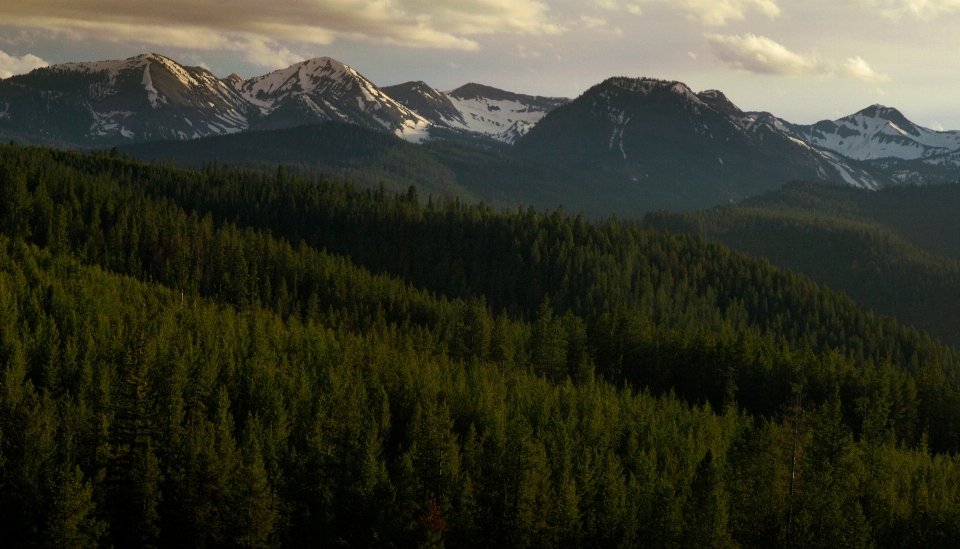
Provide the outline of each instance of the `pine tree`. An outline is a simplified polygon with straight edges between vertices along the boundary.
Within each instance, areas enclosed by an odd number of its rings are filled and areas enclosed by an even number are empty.
[[[721,469],[715,462],[712,450],[708,450],[698,465],[691,484],[684,511],[684,526],[680,545],[685,548],[724,549],[737,547],[727,528],[728,514],[728,505],[727,496],[721,476]]]
[[[51,503],[45,510],[42,547],[52,549],[94,549],[100,546],[101,539],[107,527],[98,517],[93,499],[93,487],[77,466],[63,465],[51,481]]]
[[[12,243],[26,239],[32,234],[30,217],[32,212],[31,196],[27,188],[27,177],[25,172],[17,167],[4,164],[0,164],[0,233],[4,233],[10,238]]]
[[[262,455],[262,427],[256,418],[248,419],[241,466],[231,473],[231,519],[228,526],[229,536],[237,547],[248,549],[264,549],[275,545],[275,527],[278,517],[274,494]]]
[[[122,382],[115,400],[115,418],[111,430],[113,452],[108,467],[108,480],[110,484],[111,522],[111,532],[115,545],[136,548],[154,548],[160,532],[158,528],[161,475],[160,463],[154,451],[155,418],[148,375],[149,369],[149,358],[145,339],[142,334],[129,355]]]
[[[563,380],[567,375],[567,347],[566,334],[562,322],[556,319],[550,306],[549,301],[545,299],[541,304],[537,314],[537,321],[533,324],[530,342],[530,360],[535,372],[552,380]]]

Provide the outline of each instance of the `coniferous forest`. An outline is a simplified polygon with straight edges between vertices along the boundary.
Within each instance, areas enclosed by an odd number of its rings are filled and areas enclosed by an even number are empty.
[[[0,537],[8,547],[221,548],[312,547],[612,547],[834,548],[955,547],[960,531],[960,352],[935,337],[863,307],[843,293],[705,238],[646,227],[642,223],[520,208],[505,212],[448,198],[354,188],[349,182],[306,179],[286,173],[243,170],[213,164],[191,171],[100,152],[86,154],[0,144]]]

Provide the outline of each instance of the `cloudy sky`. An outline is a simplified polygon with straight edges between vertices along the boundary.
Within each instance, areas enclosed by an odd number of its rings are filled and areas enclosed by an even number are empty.
[[[310,57],[331,56],[352,66],[379,86],[420,79],[443,91],[473,81],[523,93],[574,97],[608,76],[646,76],[685,81],[696,90],[721,89],[744,110],[766,110],[798,123],[844,116],[876,102],[898,108],[915,122],[936,129],[960,129],[960,0],[28,0],[0,0],[0,78],[61,62],[125,58],[144,52],[162,53],[185,64],[205,66],[221,77],[234,72],[248,78]]]

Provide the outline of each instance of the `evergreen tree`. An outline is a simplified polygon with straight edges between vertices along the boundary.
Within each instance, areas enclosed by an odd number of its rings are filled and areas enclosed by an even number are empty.
[[[681,547],[698,548],[730,548],[737,547],[727,528],[728,516],[728,503],[721,476],[721,468],[715,464],[712,450],[708,450],[698,465],[692,481],[684,512],[684,527],[681,540]]]
[[[41,546],[45,548],[66,549],[70,548],[87,549],[94,549],[101,546],[101,539],[105,531],[105,525],[98,517],[91,483],[85,479],[79,467],[66,465],[59,469],[51,480],[50,493],[51,503],[44,511],[44,522]]]
[[[17,165],[0,164],[0,232],[5,234],[14,242],[29,238],[32,233],[31,221],[32,207],[31,195],[27,187],[27,175],[23,169],[18,169]]]
[[[108,467],[108,480],[111,488],[112,516],[110,532],[115,544],[135,548],[155,548],[159,533],[159,518],[158,507],[161,499],[160,486],[162,479],[160,463],[154,451],[155,418],[149,381],[149,357],[145,338],[142,334],[129,354],[116,402],[115,416],[111,431],[113,452]]]

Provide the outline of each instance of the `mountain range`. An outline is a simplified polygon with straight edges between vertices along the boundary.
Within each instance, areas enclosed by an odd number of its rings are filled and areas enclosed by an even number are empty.
[[[349,66],[328,57],[307,60],[262,76],[246,79],[233,75],[220,79],[204,68],[184,66],[159,54],[147,54],[125,60],[61,64],[0,80],[0,137],[80,148],[124,147],[136,156],[201,160],[191,149],[203,150],[217,158],[256,162],[314,163],[333,154],[300,147],[300,158],[269,151],[270,143],[241,144],[262,139],[261,131],[282,131],[335,121],[433,147],[441,162],[464,180],[444,185],[465,189],[479,198],[552,207],[559,204],[607,215],[615,204],[625,213],[726,203],[771,190],[791,179],[820,180],[875,190],[892,184],[955,181],[960,170],[960,131],[934,131],[914,124],[895,109],[874,105],[848,117],[809,125],[793,124],[770,113],[743,111],[718,90],[695,92],[681,82],[641,78],[610,77],[573,99],[524,95],[474,83],[444,93],[421,81],[380,88]],[[233,134],[250,136],[203,146],[196,141]],[[437,145],[438,141],[457,142],[470,152]],[[339,165],[351,164],[338,145]],[[245,152],[230,156],[230,145]]]
[[[248,131],[288,128],[332,120],[347,122],[392,133],[414,143],[427,137],[432,126],[485,134],[507,143],[525,134],[545,114],[568,99],[534,97],[507,92],[472,83],[447,93],[441,93],[418,81],[381,89],[350,67],[329,57],[310,59],[271,73],[245,80],[234,74],[222,79],[201,67],[187,67],[159,54],[147,54],[124,60],[65,64],[46,67],[0,81],[0,127],[9,133],[58,140],[91,147],[160,140],[190,139]]]

